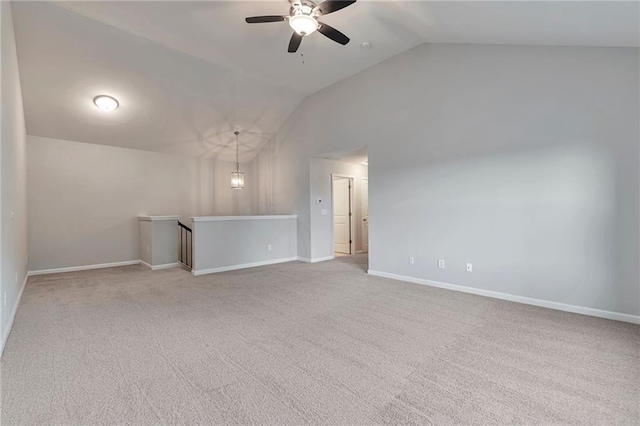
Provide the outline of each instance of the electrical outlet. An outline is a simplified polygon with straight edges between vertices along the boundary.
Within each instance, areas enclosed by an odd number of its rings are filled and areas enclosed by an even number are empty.
[[[11,212],[11,220],[14,220],[15,216],[15,211],[12,207]]]
[[[472,272],[473,270],[472,263],[467,263],[466,266],[466,271],[468,272]]]
[[[443,269],[445,269],[445,260],[441,259],[439,259],[438,262],[438,268]]]
[[[413,266],[414,262],[414,258],[415,257],[411,256],[409,258],[409,264],[412,264]]]
[[[325,216],[328,215],[328,209],[322,209],[321,211],[321,215]]]
[[[267,249],[268,251],[272,251],[272,245],[270,244],[268,244]]]

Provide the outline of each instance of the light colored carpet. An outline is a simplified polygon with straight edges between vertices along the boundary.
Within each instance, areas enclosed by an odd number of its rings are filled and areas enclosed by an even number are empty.
[[[309,424],[431,424],[638,424],[640,420],[640,326],[587,317],[365,275],[365,256],[352,256],[317,264],[291,263],[198,277],[179,269],[152,272],[137,266],[34,277],[29,280],[2,362],[2,424]]]

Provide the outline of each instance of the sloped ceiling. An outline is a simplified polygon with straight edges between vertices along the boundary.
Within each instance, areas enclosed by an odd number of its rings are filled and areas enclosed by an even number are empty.
[[[305,38],[298,54],[287,54],[286,48],[291,31],[286,23],[245,25],[244,16],[287,13],[288,3],[284,1],[232,2],[13,2],[13,10],[28,133],[34,135],[185,155],[233,160],[235,156],[234,129],[240,129],[241,161],[250,161],[301,101],[310,94],[424,42],[596,46],[639,46],[637,2],[439,2],[361,1],[323,19],[352,38],[352,42],[343,48],[317,33]],[[99,111],[91,101],[98,94],[110,94],[118,99],[121,107],[110,113]],[[359,46],[368,40],[374,48],[366,50]]]

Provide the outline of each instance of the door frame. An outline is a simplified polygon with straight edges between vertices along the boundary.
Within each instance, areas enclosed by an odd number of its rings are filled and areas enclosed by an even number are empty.
[[[369,234],[368,229],[368,225],[365,233],[365,224],[363,213],[363,199],[360,194],[360,202],[361,204],[360,208],[363,221],[361,223],[361,231],[360,235],[361,245],[362,250],[359,252],[365,253],[364,248],[364,238],[365,234],[368,236]],[[362,184],[365,180],[367,183],[367,196],[368,194],[368,177],[361,177]],[[369,245],[369,237],[367,240],[367,249],[366,253],[370,252],[369,251],[368,247]],[[367,211],[369,211],[368,205],[369,203],[369,197],[367,197]],[[368,218],[367,220],[367,226],[368,224]]]
[[[350,255],[355,254],[355,219],[356,213],[354,208],[355,204],[355,184],[356,178],[354,176],[336,173],[332,173],[331,176],[331,242],[332,252],[335,256],[335,229],[334,220],[335,216],[334,211],[334,182],[335,178],[345,178],[349,179],[350,190],[349,191],[349,195],[350,225],[350,242],[349,247]]]

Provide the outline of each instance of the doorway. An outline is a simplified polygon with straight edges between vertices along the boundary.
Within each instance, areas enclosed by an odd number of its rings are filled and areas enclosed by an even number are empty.
[[[334,252],[336,256],[354,254],[353,243],[353,229],[354,231],[353,221],[354,217],[353,212],[353,203],[354,177],[348,176],[333,174],[332,179],[333,230],[334,238]]]
[[[368,178],[362,178],[361,191],[362,218],[361,241],[362,253],[368,253],[369,249],[369,225],[368,202]]]

